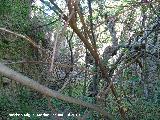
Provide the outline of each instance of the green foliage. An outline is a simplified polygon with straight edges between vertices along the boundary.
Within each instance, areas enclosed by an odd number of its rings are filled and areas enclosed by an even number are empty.
[[[78,105],[70,104],[60,100],[52,98],[52,102],[51,102],[56,109],[57,112],[65,115],[66,113],[68,115],[69,113],[72,114],[76,115],[77,114],[83,115],[86,109]],[[64,115],[65,119],[69,120],[72,119],[70,120],[75,119],[75,118],[71,116],[65,116]]]
[[[149,101],[147,102],[146,100],[140,99],[134,102],[132,102],[135,106],[136,107],[130,106],[129,109],[130,112],[128,112],[128,119],[132,119],[145,120],[159,120],[160,118],[159,114],[160,110],[160,104],[153,102]]]
[[[17,90],[14,94],[7,95],[9,94],[4,94],[0,96],[0,117],[1,115],[3,119],[10,119],[14,120],[21,119],[27,119],[29,118],[25,116],[21,116],[23,115],[27,113],[31,114],[30,115],[30,119],[36,120],[39,119],[43,119],[43,115],[42,117],[38,117],[36,116],[37,114],[46,113],[51,114],[51,110],[48,107],[48,100],[46,98],[36,99],[34,93],[30,91],[24,87],[16,87],[20,90]],[[9,117],[9,114],[16,114],[14,113],[23,114],[20,116]],[[1,90],[0,93],[2,92]],[[10,88],[9,90],[11,90]]]
[[[13,30],[23,31],[23,32],[27,29],[29,24],[29,20],[28,17],[29,19],[30,6],[30,2],[28,1],[27,0],[22,2],[21,0],[1,0],[0,5],[1,5],[0,7],[1,11],[0,18],[1,18],[0,25],[1,27],[5,27],[7,26],[12,29],[13,28],[15,29]]]
[[[138,76],[130,76],[132,77],[128,80],[135,82],[139,82],[140,81],[140,77]]]
[[[11,113],[16,112],[14,111],[20,112],[20,110],[19,110],[17,105],[12,103],[14,102],[8,98],[10,97],[4,96],[0,96],[0,116],[4,116],[1,118],[7,119],[8,118],[8,114]]]
[[[0,7],[0,15],[6,14],[10,14],[12,11],[11,7],[12,7],[11,1],[13,0],[0,0],[0,4],[1,2]]]

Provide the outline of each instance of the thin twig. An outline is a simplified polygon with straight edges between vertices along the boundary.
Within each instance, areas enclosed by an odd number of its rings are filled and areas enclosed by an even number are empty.
[[[26,40],[30,43],[35,47],[43,51],[44,52],[46,52],[46,50],[39,45],[36,44],[30,37],[22,35],[23,34],[19,34],[10,30],[8,30],[5,28],[0,28],[1,31],[4,31],[14,35],[18,37],[22,38]]]

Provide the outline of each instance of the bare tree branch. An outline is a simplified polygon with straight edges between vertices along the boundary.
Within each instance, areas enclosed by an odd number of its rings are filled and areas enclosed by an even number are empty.
[[[29,78],[15,71],[0,63],[0,74],[1,74],[10,79],[15,80],[15,81],[27,86],[47,96],[56,98],[62,100],[63,100],[70,103],[78,104],[78,105],[86,107],[94,110],[102,114],[108,118],[112,120],[113,120],[113,116],[109,114],[105,111],[101,109],[95,105],[88,103],[85,102],[74,98],[63,95],[56,91],[50,89]]]
[[[15,32],[8,30],[4,28],[0,28],[0,31],[2,31],[12,34],[16,36],[24,39],[31,43],[33,46],[43,51],[44,53],[45,51],[46,50],[42,48],[38,45],[30,38],[27,36],[25,36],[21,34],[19,34]]]

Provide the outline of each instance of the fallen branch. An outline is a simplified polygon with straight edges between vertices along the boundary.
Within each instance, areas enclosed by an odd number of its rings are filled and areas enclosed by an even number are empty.
[[[20,83],[29,87],[47,96],[56,98],[70,103],[78,104],[78,105],[86,107],[92,109],[105,116],[109,119],[113,120],[114,119],[112,115],[109,114],[105,111],[95,105],[88,103],[85,102],[68,96],[63,95],[56,91],[50,89],[29,78],[15,71],[0,63],[0,74],[1,74],[6,77]]]

